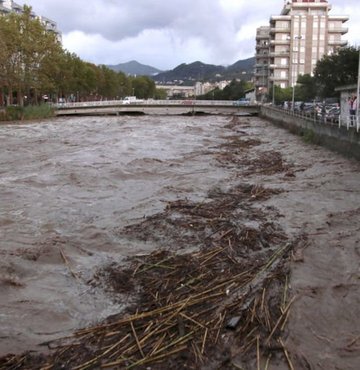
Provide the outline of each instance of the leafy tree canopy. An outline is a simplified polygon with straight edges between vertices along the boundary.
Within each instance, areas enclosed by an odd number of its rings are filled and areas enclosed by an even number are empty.
[[[341,48],[335,54],[324,56],[317,64],[314,73],[315,82],[319,90],[320,97],[333,97],[337,95],[334,88],[344,85],[354,84],[357,80],[359,57],[359,48],[351,47]]]

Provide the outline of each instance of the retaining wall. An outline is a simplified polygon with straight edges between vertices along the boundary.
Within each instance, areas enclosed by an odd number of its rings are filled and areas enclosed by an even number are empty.
[[[347,156],[360,160],[360,132],[357,132],[355,128],[348,128],[344,126],[339,127],[338,125],[321,123],[310,118],[303,117],[289,113],[281,109],[266,106],[262,106],[260,112],[261,116],[270,120],[277,125],[287,129],[292,132],[297,134],[303,136],[306,141],[321,145]]]

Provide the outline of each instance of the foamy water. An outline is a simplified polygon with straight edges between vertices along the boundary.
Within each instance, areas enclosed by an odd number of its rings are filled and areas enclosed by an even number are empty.
[[[86,325],[118,311],[122,303],[115,304],[103,291],[87,286],[86,281],[91,278],[97,267],[115,261],[121,261],[124,257],[150,250],[156,246],[146,243],[139,244],[122,239],[118,231],[123,227],[162,210],[168,200],[187,197],[202,200],[208,189],[229,177],[225,170],[220,168],[206,152],[208,148],[219,144],[227,117],[147,117],[94,117],[63,119],[33,124],[0,126],[1,153],[0,160],[0,252],[1,332],[0,353],[19,351],[33,347],[38,343],[69,333],[72,329]]]

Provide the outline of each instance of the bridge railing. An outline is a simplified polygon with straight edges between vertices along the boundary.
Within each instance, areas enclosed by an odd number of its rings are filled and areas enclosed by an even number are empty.
[[[154,100],[152,99],[144,100],[139,99],[131,102],[124,100],[106,100],[98,101],[76,102],[72,102],[56,103],[52,105],[57,109],[81,108],[92,107],[100,107],[123,106],[132,106],[136,105],[147,106],[223,106],[238,106],[237,101],[219,100],[198,100],[194,99],[178,100]]]
[[[281,112],[292,116],[301,118],[308,121],[314,122],[320,124],[338,126],[339,128],[343,126],[348,129],[355,129],[358,133],[360,130],[360,117],[355,115],[351,116],[352,115],[340,115],[337,117],[333,117],[331,118],[325,115],[322,115],[314,111],[309,112],[305,112],[297,110],[286,109],[279,107],[270,106],[266,106],[266,109],[269,109]]]

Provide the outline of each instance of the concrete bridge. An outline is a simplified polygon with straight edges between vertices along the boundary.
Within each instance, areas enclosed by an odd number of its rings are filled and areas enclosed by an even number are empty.
[[[69,103],[63,103],[55,104],[55,114],[59,116],[72,115],[110,115],[131,114],[176,115],[195,115],[199,114],[224,115],[257,115],[260,111],[260,106],[256,105],[242,105],[237,101],[196,100],[137,100],[132,102],[120,100],[115,100],[111,101],[100,101]]]

